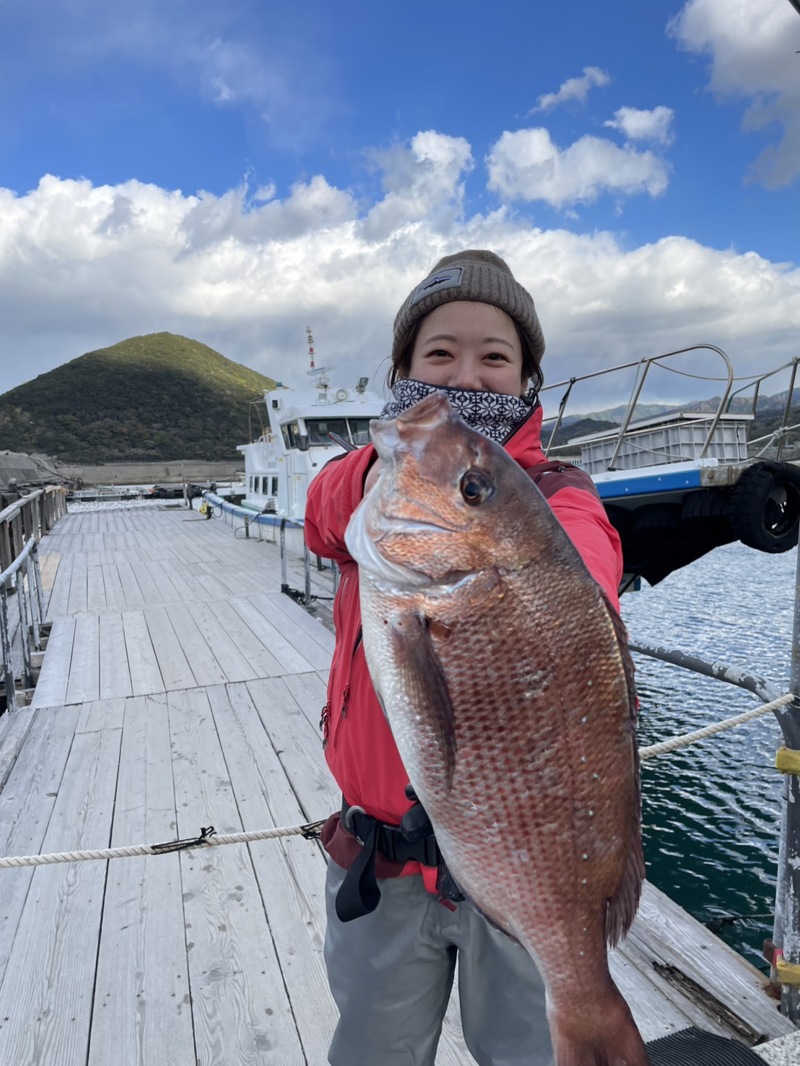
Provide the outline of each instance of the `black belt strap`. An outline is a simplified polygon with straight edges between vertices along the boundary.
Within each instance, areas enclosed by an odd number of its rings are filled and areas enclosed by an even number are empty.
[[[432,832],[419,841],[410,841],[403,834],[400,827],[388,825],[368,815],[359,807],[352,807],[343,800],[341,819],[343,827],[354,835],[362,846],[361,851],[346,875],[336,899],[336,914],[343,923],[373,912],[380,901],[381,893],[377,883],[375,865],[378,852],[391,861],[402,863],[414,861],[436,868],[442,859]]]
[[[375,873],[375,864],[378,839],[378,822],[372,818],[372,825],[363,839],[361,851],[348,871],[337,895],[335,903],[337,915],[340,921],[346,922],[370,913],[376,909],[381,897]]]

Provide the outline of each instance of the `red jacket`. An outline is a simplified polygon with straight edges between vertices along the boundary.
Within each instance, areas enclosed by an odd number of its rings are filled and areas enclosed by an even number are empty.
[[[409,780],[370,680],[362,643],[358,568],[345,546],[344,535],[350,517],[363,496],[364,479],[377,454],[371,444],[330,461],[312,481],[308,491],[305,519],[305,538],[310,552],[336,561],[342,573],[334,605],[336,639],[322,724],[326,760],[348,804],[359,806],[379,820],[396,825],[410,805],[403,792]],[[605,591],[612,605],[618,609],[617,591],[622,572],[622,554],[618,534],[609,521],[590,476],[576,468],[547,462],[540,446],[541,408],[537,408],[505,446],[507,451],[531,475],[582,556],[590,572]],[[404,874],[421,870],[417,863],[407,863]]]

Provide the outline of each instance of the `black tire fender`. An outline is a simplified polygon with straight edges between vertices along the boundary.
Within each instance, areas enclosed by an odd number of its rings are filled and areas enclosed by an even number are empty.
[[[747,546],[766,553],[782,553],[797,545],[800,526],[800,469],[791,464],[764,460],[746,468],[733,488],[730,501],[730,523],[735,536]]]

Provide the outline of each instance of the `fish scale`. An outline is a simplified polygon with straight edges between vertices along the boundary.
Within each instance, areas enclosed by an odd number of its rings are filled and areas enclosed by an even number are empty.
[[[548,1016],[557,1066],[647,1066],[644,1044],[607,967],[607,944],[627,931],[638,903],[643,875],[633,673],[623,628],[536,486],[502,448],[469,429],[453,414],[445,397],[435,393],[391,422],[372,423],[371,432],[384,468],[377,483],[354,514],[346,535],[349,551],[359,564],[365,655],[410,781],[431,820],[443,857],[463,893],[490,921],[516,939],[535,959],[547,988]]]

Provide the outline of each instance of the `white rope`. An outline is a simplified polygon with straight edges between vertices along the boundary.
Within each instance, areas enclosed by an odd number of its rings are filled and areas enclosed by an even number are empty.
[[[639,755],[641,760],[646,760],[657,756],[692,744],[720,732],[730,729],[778,709],[794,700],[795,696],[790,693],[743,713],[686,734],[680,735],[646,747],[640,748]]]
[[[12,857],[0,857],[0,868],[19,868],[62,863],[156,855],[188,850],[198,847],[218,846],[299,835],[311,839],[318,835],[324,820],[299,826],[281,827],[217,836],[211,828],[203,829],[199,838],[154,845],[147,844],[113,848]],[[793,701],[796,697],[790,693],[741,714],[692,732],[639,749],[640,760],[644,760],[684,747],[720,732],[730,729],[773,711]]]
[[[187,850],[196,847],[217,846],[297,835],[312,838],[317,835],[324,821],[299,826],[278,827],[218,836],[213,835],[213,829],[202,831],[200,839],[170,842],[160,845],[134,845],[125,847],[13,857],[0,857],[0,868],[17,868],[62,863],[164,854]]]

